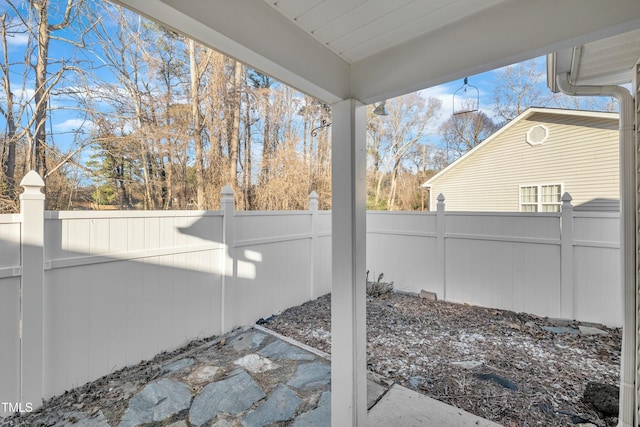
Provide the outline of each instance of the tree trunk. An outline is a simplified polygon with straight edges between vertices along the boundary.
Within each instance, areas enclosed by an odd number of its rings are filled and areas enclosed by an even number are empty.
[[[244,170],[243,179],[244,209],[247,210],[251,210],[253,206],[252,193],[251,195],[252,174],[251,141],[251,113],[249,108],[246,109],[245,126],[244,157],[243,162],[243,172]],[[246,91],[246,104],[249,105],[249,93]]]
[[[395,203],[395,199],[397,187],[397,183],[399,168],[399,161],[397,159],[391,174],[391,180],[390,187],[387,199],[387,210],[394,210]]]
[[[34,112],[35,122],[34,139],[34,165],[32,165],[39,174],[44,177],[47,173],[46,154],[46,125],[48,101],[47,82],[48,51],[49,47],[50,35],[48,20],[48,0],[31,1],[39,15],[38,26],[38,38],[37,42],[38,46],[36,63],[34,65],[36,82],[35,80],[34,97],[35,105]]]
[[[2,170],[4,173],[6,181],[5,195],[11,199],[15,199],[15,172],[16,150],[16,125],[14,113],[14,103],[9,70],[8,46],[6,28],[6,12],[0,16],[0,39],[3,49],[3,63],[2,67],[3,79],[3,83],[6,100],[6,110],[4,114],[7,126],[7,133],[5,141],[6,146],[2,157]]]
[[[203,122],[200,110],[199,83],[199,77],[198,68],[196,60],[195,43],[193,40],[189,40],[190,75],[191,91],[191,102],[195,150],[196,195],[197,205],[197,209],[205,209],[205,203],[204,176],[203,135]]]
[[[238,156],[239,144],[239,135],[241,108],[242,79],[243,69],[243,65],[239,62],[236,61],[234,70],[233,95],[233,106],[234,108],[232,118],[231,135],[229,135],[229,177],[231,186],[237,189]]]
[[[269,96],[269,89],[264,87],[262,96],[264,107],[264,115],[263,138],[262,168],[261,177],[261,184],[266,184],[269,179],[269,165],[271,156],[270,129],[270,116],[271,112]]]

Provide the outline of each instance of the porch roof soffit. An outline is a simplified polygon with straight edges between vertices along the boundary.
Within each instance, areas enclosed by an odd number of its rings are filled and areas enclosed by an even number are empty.
[[[489,7],[470,8],[469,14],[458,9],[456,19],[450,18],[445,25],[434,24],[421,30],[421,34],[393,45],[381,44],[380,50],[370,49],[367,57],[347,58],[320,41],[305,27],[284,14],[269,0],[239,0],[227,1],[195,0],[113,0],[122,5],[238,60],[288,85],[330,104],[352,97],[368,104],[422,89],[531,58],[640,28],[640,3],[636,0],[614,0],[607,2],[596,0],[540,0],[533,2],[522,0],[494,0]],[[381,2],[362,0],[357,3],[376,5]],[[442,0],[442,4],[452,4],[459,0]],[[322,3],[318,0],[305,0],[311,4]],[[388,29],[380,28],[380,37]],[[472,4],[476,0],[464,0]]]
[[[549,54],[547,60],[547,82],[550,89],[554,92],[558,92],[556,77],[561,74],[568,73],[570,83],[576,85],[591,85],[595,86],[608,85],[622,85],[633,82],[634,67],[640,58],[640,28],[634,30],[570,48]]]

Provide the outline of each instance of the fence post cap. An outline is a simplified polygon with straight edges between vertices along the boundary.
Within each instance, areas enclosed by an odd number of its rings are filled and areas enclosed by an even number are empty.
[[[35,170],[31,170],[24,176],[20,183],[20,186],[25,187],[44,187],[45,183],[40,176]]]
[[[233,196],[234,194],[233,188],[228,184],[222,188],[221,194],[224,196]]]
[[[44,198],[44,194],[40,191],[45,185],[44,181],[40,176],[35,170],[32,170],[26,174],[20,182],[20,186],[23,187],[25,191],[21,194],[21,198],[26,195],[33,197],[36,196]]]
[[[445,200],[445,196],[441,193],[440,193],[437,198],[437,201],[440,202],[444,202]]]
[[[309,210],[313,211],[317,211],[319,206],[319,201],[318,203],[319,198],[318,194],[314,191],[312,191],[309,195]]]
[[[572,196],[567,192],[565,192],[562,196],[561,200],[565,203],[570,203],[572,200]]]

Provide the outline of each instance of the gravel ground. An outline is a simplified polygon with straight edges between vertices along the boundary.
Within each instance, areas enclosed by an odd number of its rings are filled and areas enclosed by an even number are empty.
[[[414,295],[392,293],[379,297],[367,297],[368,369],[385,377],[429,396],[506,426],[569,426],[590,423],[599,426],[612,426],[618,424],[615,416],[607,417],[582,401],[586,383],[595,382],[618,385],[620,364],[621,330],[598,326],[605,334],[587,335],[572,333],[556,333],[542,328],[553,326],[569,327],[568,331],[578,332],[579,322],[563,323],[522,313],[422,299]],[[330,294],[288,310],[265,321],[264,326],[326,352],[331,353]]]

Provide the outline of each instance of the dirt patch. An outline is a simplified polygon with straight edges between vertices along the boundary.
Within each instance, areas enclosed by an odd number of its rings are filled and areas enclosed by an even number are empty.
[[[556,322],[527,314],[424,299],[411,295],[393,293],[381,298],[367,298],[368,367],[371,371],[424,394],[506,426],[568,426],[589,422],[598,425],[617,425],[617,417],[607,417],[582,401],[585,388],[592,381],[614,385],[619,384],[621,330],[598,326],[603,334],[587,335],[579,334],[579,322]],[[326,352],[331,352],[330,294],[288,310],[267,320],[264,326]]]

